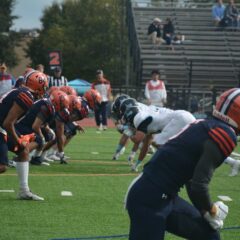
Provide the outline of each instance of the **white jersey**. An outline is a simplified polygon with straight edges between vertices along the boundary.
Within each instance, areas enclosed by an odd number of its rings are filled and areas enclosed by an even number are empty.
[[[173,110],[166,108],[162,108],[151,106],[149,106],[147,110],[139,112],[134,118],[134,124],[135,128],[141,130],[147,134],[156,134],[154,137],[154,142],[159,145],[162,145],[167,142],[169,138],[180,132],[182,128],[196,120],[192,114],[186,111],[182,110]]]

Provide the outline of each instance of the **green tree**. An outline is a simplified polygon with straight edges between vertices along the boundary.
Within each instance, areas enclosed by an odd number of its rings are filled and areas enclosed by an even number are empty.
[[[90,80],[95,78],[95,69],[102,68],[109,79],[115,84],[123,80],[124,72],[124,65],[126,41],[126,31],[123,26],[123,7],[124,1],[112,0],[68,0],[60,4],[54,3],[49,7],[45,9],[41,20],[43,28],[40,32],[39,38],[35,39],[30,43],[26,54],[31,58],[33,65],[40,62],[48,66],[48,52],[54,50],[60,50],[62,53],[64,73],[69,79],[77,77],[81,77]]]
[[[12,67],[16,65],[17,63],[17,59],[16,55],[14,51],[14,47],[16,46],[18,39],[18,35],[16,32],[10,31],[10,29],[13,24],[13,20],[17,18],[17,17],[12,15],[12,11],[15,4],[15,0],[1,0],[0,3],[0,47],[0,60],[1,62],[5,62],[8,66]]]

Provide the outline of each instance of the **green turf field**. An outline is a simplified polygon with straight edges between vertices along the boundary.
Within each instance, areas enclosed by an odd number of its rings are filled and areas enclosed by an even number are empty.
[[[15,173],[15,169],[9,169],[7,173],[0,175],[0,189],[9,190],[14,189],[15,193],[0,193],[1,208],[0,227],[1,225],[0,240],[39,240],[80,238],[84,237],[118,235],[127,234],[129,223],[128,216],[123,207],[123,201],[125,193],[129,184],[136,175],[131,173],[126,159],[130,150],[131,143],[128,147],[125,154],[117,161],[112,161],[111,158],[120,136],[116,131],[110,129],[101,133],[96,133],[96,129],[88,128],[85,134],[77,135],[74,140],[70,143],[66,150],[66,154],[72,158],[68,165],[61,165],[56,162],[48,166],[30,166],[30,186],[33,191],[46,199],[42,202],[24,201],[16,200],[16,192],[18,188],[17,178]],[[217,200],[217,195],[228,195],[234,200],[228,203],[230,212],[225,223],[225,227],[240,226],[240,195],[239,190],[240,180],[240,176],[234,177],[227,177],[230,168],[224,165],[216,172],[211,185],[211,192],[213,200]],[[240,230],[226,230],[222,232],[222,240],[231,240],[240,239]],[[61,191],[71,191],[74,195],[71,197],[61,196]],[[167,234],[166,240],[177,240],[177,237]],[[180,195],[185,196],[184,190]]]

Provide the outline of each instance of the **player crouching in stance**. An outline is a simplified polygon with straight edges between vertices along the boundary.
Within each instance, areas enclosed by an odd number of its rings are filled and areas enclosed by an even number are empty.
[[[55,90],[50,94],[49,98],[44,98],[39,100],[34,103],[27,113],[16,125],[16,128],[22,135],[34,133],[36,136],[34,143],[35,143],[31,150],[36,149],[32,157],[31,163],[37,165],[43,164],[41,159],[42,151],[45,146],[47,141],[55,139],[55,134],[49,126],[53,121],[57,121],[54,119],[57,118],[60,113],[69,107],[69,100],[67,95],[63,92],[59,90]]]
[[[6,167],[8,163],[8,150],[12,151],[17,155],[16,164],[17,175],[18,175],[20,186],[19,199],[34,200],[42,200],[44,199],[32,193],[29,188],[28,184],[29,162],[29,152],[32,146],[30,142],[34,139],[33,135],[22,136],[15,128],[15,123],[22,117],[23,117],[32,105],[35,99],[40,97],[44,94],[48,84],[47,81],[46,75],[40,72],[33,70],[28,71],[24,77],[24,87],[14,89],[4,95],[0,100],[0,113],[1,111],[0,120],[0,173],[6,172]]]
[[[130,185],[126,198],[126,205],[130,219],[130,240],[164,240],[165,230],[183,238],[194,240],[220,240],[220,236],[219,229],[223,228],[223,223],[228,213],[228,208],[224,203],[220,202],[213,203],[210,198],[208,186],[215,170],[224,162],[225,158],[231,154],[237,143],[237,135],[240,130],[240,88],[235,88],[224,92],[220,97],[213,112],[214,119],[200,120],[192,123],[176,136],[170,140],[158,150],[152,158],[144,167],[143,173]],[[185,184],[189,197],[193,205],[192,205],[176,195]]]
[[[131,130],[126,126],[122,124],[121,120],[124,114],[124,113],[128,107],[137,106],[147,106],[138,102],[134,99],[127,95],[123,94],[116,98],[112,105],[111,111],[112,117],[115,122],[116,127],[117,131],[121,134],[121,137],[118,144],[114,154],[112,158],[112,160],[118,160],[119,156],[124,152],[125,148],[126,145],[129,139],[130,138],[134,144],[132,148],[132,150],[129,156],[128,155],[128,160],[130,164],[133,160],[137,151],[141,145],[141,143],[144,138],[144,134],[139,131],[135,131],[134,135],[132,134],[132,130]]]
[[[98,106],[101,101],[101,96],[97,91],[92,89],[86,92],[83,98],[77,97],[69,87],[62,87],[61,90],[68,94],[71,93],[75,95],[69,95],[69,108],[68,114],[59,114],[54,124],[51,124],[51,128],[55,130],[57,136],[57,140],[53,141],[44,149],[43,158],[47,157],[47,159],[51,159],[54,155],[54,160],[60,160],[60,164],[67,164],[64,152],[64,148],[69,142],[76,133],[77,130],[84,132],[83,128],[80,126],[79,121],[87,117],[89,110],[89,106],[93,109]],[[47,156],[49,149],[57,143],[58,152],[52,156]]]

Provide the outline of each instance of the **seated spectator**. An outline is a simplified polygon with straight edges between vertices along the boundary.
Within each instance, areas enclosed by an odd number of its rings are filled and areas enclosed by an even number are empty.
[[[234,2],[234,0],[229,0],[229,3],[226,8],[224,14],[224,19],[227,26],[230,27],[234,28],[239,27],[239,23],[240,19],[239,11],[236,6]]]
[[[171,45],[172,44],[172,40],[174,36],[174,26],[171,19],[169,18],[167,18],[163,28],[163,38],[166,42],[167,45]]]
[[[214,6],[212,8],[212,15],[214,22],[215,26],[219,27],[223,27],[225,25],[224,22],[224,15],[225,7],[222,0],[216,0],[216,2]]]
[[[15,79],[14,78],[11,74],[7,73],[7,67],[5,63],[1,63],[3,64],[0,64],[0,97],[7,92],[12,89],[15,83]]]
[[[161,43],[165,43],[165,42],[161,35],[161,21],[162,23],[161,19],[157,18],[154,18],[153,22],[149,25],[148,29],[148,33],[149,37],[153,44],[158,45],[163,44]]]

